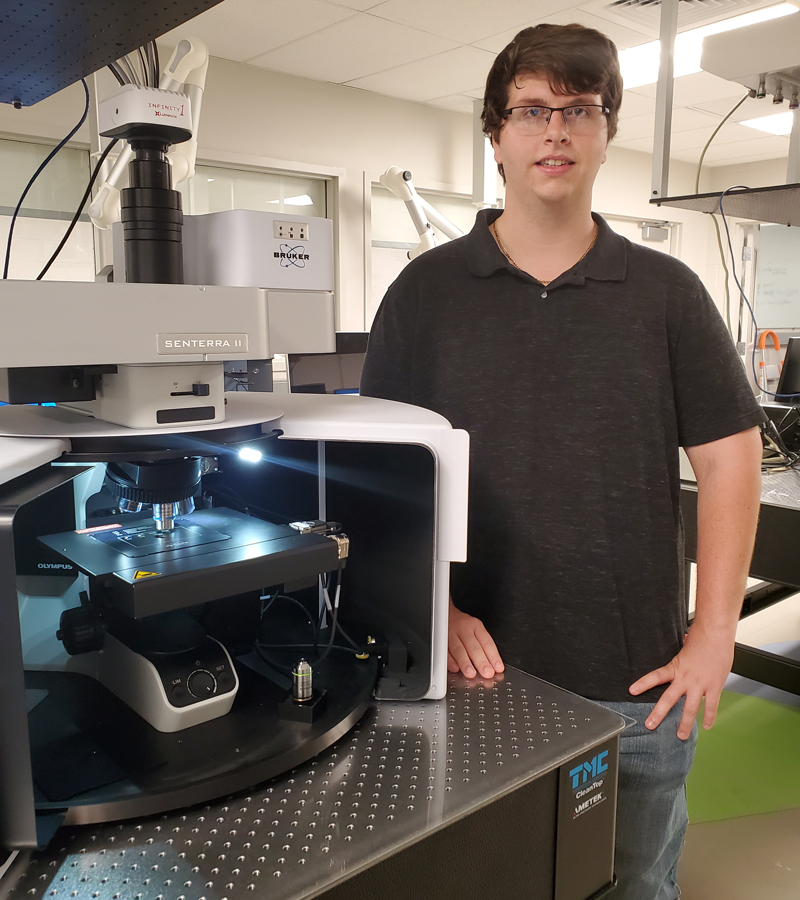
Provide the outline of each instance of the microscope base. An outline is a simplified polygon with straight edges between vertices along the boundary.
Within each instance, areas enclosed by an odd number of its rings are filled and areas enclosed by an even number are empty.
[[[378,672],[375,659],[360,661],[344,654],[329,657],[315,669],[315,682],[327,692],[327,706],[313,723],[288,722],[280,717],[279,705],[287,693],[243,665],[239,667],[239,689],[232,710],[225,716],[172,734],[157,731],[90,676],[68,673],[26,672],[26,692],[32,707],[28,716],[37,817],[61,812],[65,824],[88,824],[153,814],[207,801],[258,784],[303,763],[340,738],[357,722],[369,705]]]

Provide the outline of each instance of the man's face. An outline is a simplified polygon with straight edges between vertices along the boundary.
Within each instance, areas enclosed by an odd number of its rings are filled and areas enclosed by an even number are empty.
[[[592,187],[600,167],[605,162],[608,139],[607,123],[604,116],[600,129],[594,133],[571,134],[561,112],[553,113],[545,131],[540,134],[527,133],[516,128],[509,120],[505,120],[497,139],[493,143],[496,161],[503,166],[506,182],[507,197],[527,202],[534,198],[545,203],[581,203],[590,207]],[[510,84],[507,108],[530,106],[561,107],[584,104],[603,104],[599,94],[555,93],[544,76],[536,74],[521,74]]]

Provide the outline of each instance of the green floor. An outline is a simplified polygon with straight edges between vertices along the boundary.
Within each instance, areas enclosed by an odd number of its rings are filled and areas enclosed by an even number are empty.
[[[696,756],[687,785],[689,817],[692,823],[709,822],[800,807],[800,709],[767,700],[724,691],[716,723],[709,732],[701,727]]]

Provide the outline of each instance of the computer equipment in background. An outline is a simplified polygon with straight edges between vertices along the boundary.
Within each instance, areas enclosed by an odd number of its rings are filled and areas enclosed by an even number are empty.
[[[331,394],[342,393],[358,393],[361,374],[368,342],[368,332],[336,332],[336,353],[308,354],[287,354],[287,372],[290,392]]]
[[[800,404],[800,337],[794,336],[789,339],[776,391],[775,403],[795,405]]]

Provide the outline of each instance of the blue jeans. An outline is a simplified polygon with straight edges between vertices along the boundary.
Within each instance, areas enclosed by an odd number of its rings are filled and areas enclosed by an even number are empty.
[[[677,868],[688,820],[685,791],[685,782],[693,760],[697,737],[696,723],[688,740],[682,742],[676,735],[684,703],[678,703],[655,731],[646,730],[644,723],[653,708],[652,703],[613,702],[597,701],[603,706],[633,720],[621,735],[620,747],[615,866],[618,886],[612,895],[614,900],[677,900],[681,894],[677,884]]]

